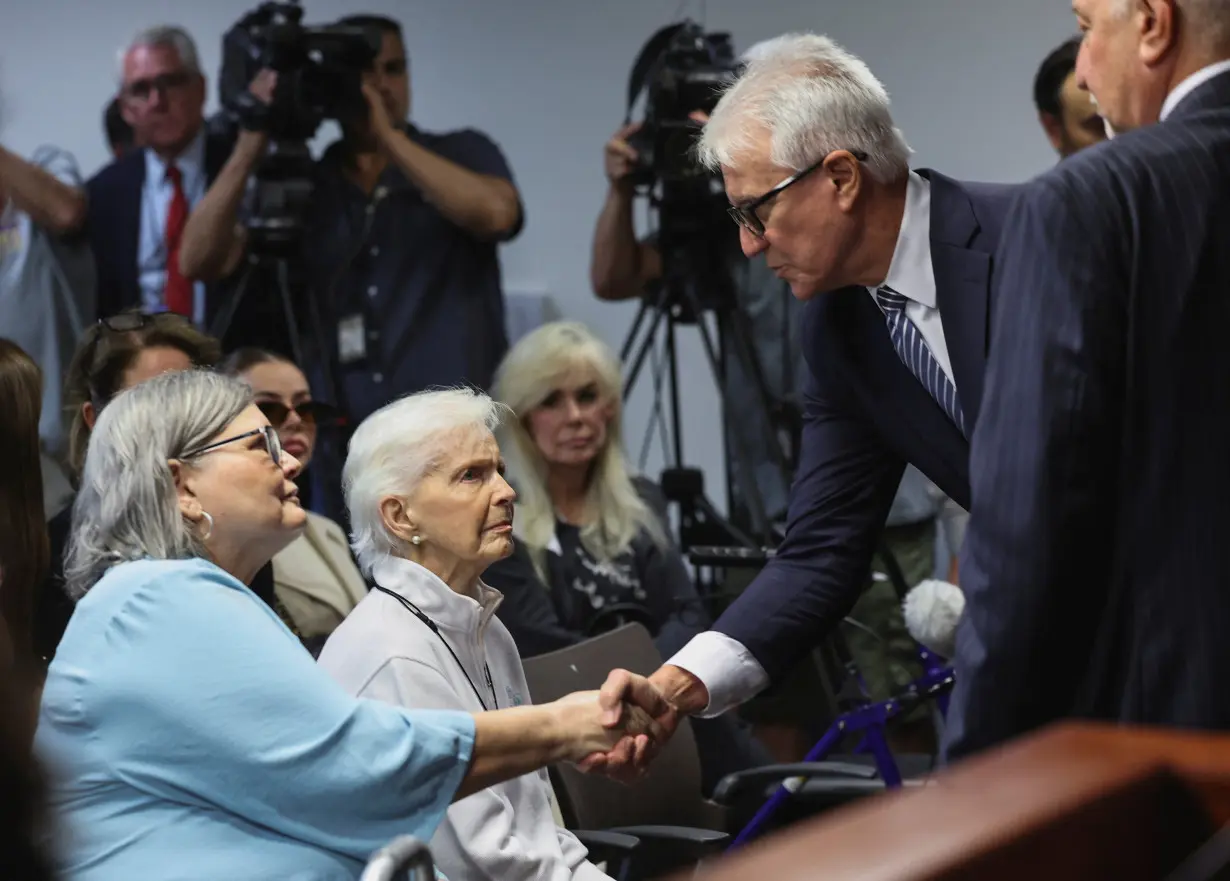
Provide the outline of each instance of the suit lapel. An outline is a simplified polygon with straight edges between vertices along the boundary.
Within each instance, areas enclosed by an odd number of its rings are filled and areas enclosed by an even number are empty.
[[[964,449],[965,442],[959,431],[939,405],[901,360],[893,346],[882,314],[865,288],[855,287],[824,295],[834,299],[821,305],[835,309],[833,326],[843,328],[834,341],[846,352],[840,360],[852,367],[848,379],[849,388],[865,390],[864,406],[877,425],[886,444],[918,467],[947,494],[963,505],[967,503],[967,462],[953,455],[953,450]],[[927,456],[918,455],[920,448],[927,449]]]
[[[980,229],[969,198],[953,180],[932,171],[921,171],[931,181],[931,256],[936,285],[937,300],[950,360],[967,428],[972,433],[976,421],[982,393],[987,350],[988,308],[992,259],[989,254],[969,248]]]
[[[139,269],[141,209],[146,173],[145,155],[143,150],[133,153],[129,183],[117,189],[116,218],[117,253],[131,258],[123,261],[118,280],[121,301],[118,305],[122,308],[142,302],[139,283]]]

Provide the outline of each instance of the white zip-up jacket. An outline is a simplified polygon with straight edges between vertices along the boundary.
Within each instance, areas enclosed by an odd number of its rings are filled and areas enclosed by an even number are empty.
[[[480,582],[477,597],[458,595],[429,570],[405,559],[390,558],[374,566],[373,579],[378,585],[408,600],[436,625],[438,635],[393,597],[378,590],[371,591],[330,636],[318,661],[349,693],[416,709],[449,709],[476,712],[531,703],[516,644],[494,613],[503,595]],[[553,796],[545,769],[483,790],[454,803],[429,844],[439,870],[452,881],[609,881],[609,877],[586,859],[587,850],[572,834],[557,825],[552,812]]]

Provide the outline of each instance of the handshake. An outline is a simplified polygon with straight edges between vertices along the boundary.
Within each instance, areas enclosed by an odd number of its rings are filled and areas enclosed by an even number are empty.
[[[554,702],[572,744],[569,757],[583,771],[602,774],[626,782],[641,776],[657,753],[675,731],[680,714],[704,708],[708,696],[698,697],[705,689],[692,675],[673,667],[664,667],[650,679],[621,669],[613,671],[599,691],[573,694]]]

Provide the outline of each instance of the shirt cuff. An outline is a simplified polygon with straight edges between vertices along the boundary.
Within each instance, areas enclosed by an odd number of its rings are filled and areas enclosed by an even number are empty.
[[[769,685],[769,677],[764,669],[745,646],[728,636],[716,631],[706,631],[693,638],[666,663],[681,668],[697,677],[707,689],[710,703],[697,716],[704,718],[715,717],[749,700]]]

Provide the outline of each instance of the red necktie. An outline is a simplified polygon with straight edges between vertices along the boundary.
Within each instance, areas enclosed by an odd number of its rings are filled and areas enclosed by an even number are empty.
[[[193,286],[191,280],[183,276],[179,268],[179,257],[182,234],[188,215],[188,203],[183,189],[181,171],[175,165],[169,165],[166,173],[174,188],[166,219],[165,240],[167,258],[164,297],[166,307],[171,311],[191,318],[193,314]]]

